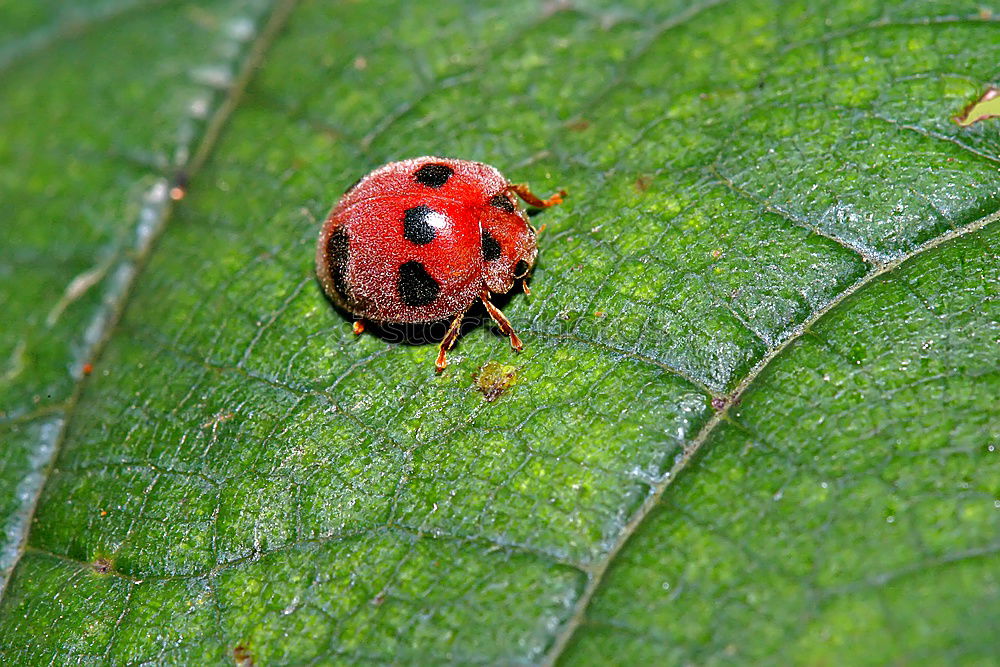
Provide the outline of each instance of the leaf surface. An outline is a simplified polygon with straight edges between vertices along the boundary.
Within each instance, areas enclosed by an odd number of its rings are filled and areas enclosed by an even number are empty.
[[[110,2],[40,5],[1,22],[0,84],[15,102],[0,110],[3,181],[13,219],[3,225],[3,303],[16,325],[0,331],[4,452],[0,453],[1,655],[9,661],[225,662],[249,655],[261,664],[369,660],[429,662],[706,662],[779,656],[791,661],[990,660],[1000,595],[997,568],[998,324],[999,137],[991,120],[962,129],[950,119],[1000,76],[996,18],[977,4],[914,2],[875,6],[846,3],[515,3]],[[568,202],[534,218],[546,224],[530,299],[518,294],[502,305],[527,345],[518,356],[485,324],[464,335],[445,374],[433,375],[434,347],[354,334],[322,298],[311,272],[318,224],[347,184],[385,161],[425,154],[482,159],[542,193],[567,187]],[[502,397],[486,402],[473,373],[491,361],[517,369]]]

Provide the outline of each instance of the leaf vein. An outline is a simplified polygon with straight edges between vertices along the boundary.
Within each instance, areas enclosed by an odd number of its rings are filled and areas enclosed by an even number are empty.
[[[713,415],[690,443],[669,474],[655,486],[650,494],[629,520],[591,577],[585,590],[579,599],[570,618],[557,633],[544,661],[546,665],[553,665],[563,652],[585,619],[587,610],[614,559],[652,510],[659,505],[673,482],[688,466],[719,424],[729,419],[728,413],[766,368],[791,345],[809,331],[811,327],[845,301],[879,278],[895,270],[905,263],[951,240],[980,230],[1000,220],[1000,210],[991,214],[931,239],[903,255],[875,267],[821,308],[816,311],[791,334],[769,351],[737,386],[724,407]]]

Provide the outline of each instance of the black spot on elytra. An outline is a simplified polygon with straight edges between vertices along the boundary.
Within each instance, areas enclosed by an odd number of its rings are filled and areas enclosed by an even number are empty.
[[[502,249],[499,243],[487,230],[482,230],[482,254],[485,261],[493,261],[501,257]]]
[[[345,228],[341,225],[330,236],[327,243],[327,260],[328,266],[334,286],[338,293],[346,299],[349,299],[349,289],[346,281],[349,257],[349,240]]]
[[[515,212],[515,206],[505,194],[496,194],[489,201],[490,205],[494,207],[509,213]]]
[[[443,186],[453,174],[454,170],[448,166],[443,164],[432,163],[421,166],[413,175],[417,182],[432,188],[439,188]]]
[[[440,285],[433,277],[429,275],[422,263],[412,260],[400,265],[397,288],[402,301],[405,305],[415,307],[425,306],[434,302],[440,293]]]
[[[519,260],[516,264],[514,268],[514,274],[516,278],[521,278],[525,276],[530,268],[527,262],[523,260]]]
[[[420,205],[405,210],[404,219],[404,234],[405,238],[416,244],[423,245],[427,244],[433,241],[436,236],[436,230],[430,223],[431,216],[438,213],[431,208],[425,205]]]

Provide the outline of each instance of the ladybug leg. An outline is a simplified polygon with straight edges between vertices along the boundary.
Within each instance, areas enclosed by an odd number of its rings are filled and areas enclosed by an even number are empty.
[[[446,353],[452,349],[458,337],[465,314],[464,312],[458,314],[453,320],[440,344],[438,357],[435,364],[437,373],[442,371],[447,367]]]
[[[562,190],[546,199],[542,199],[532,193],[526,184],[510,184],[507,189],[516,194],[527,203],[532,206],[539,208],[546,208],[563,203],[563,198],[567,196],[567,192]]]
[[[510,337],[511,346],[517,351],[521,351],[522,347],[522,342],[516,333],[512,325],[502,312],[489,299],[489,292],[485,289],[481,296],[484,306],[489,314],[504,334]]]
[[[363,333],[365,329],[365,323],[361,320],[357,320],[353,322],[353,332],[355,335],[359,335]]]

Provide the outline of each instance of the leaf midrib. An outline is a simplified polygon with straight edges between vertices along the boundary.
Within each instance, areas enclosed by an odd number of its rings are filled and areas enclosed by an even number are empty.
[[[263,27],[243,54],[238,74],[210,118],[196,145],[193,155],[185,164],[175,166],[186,181],[199,172],[216,144],[226,124],[239,103],[272,42],[287,22],[298,0],[276,0],[270,14],[263,23]],[[67,429],[82,392],[85,376],[79,373],[68,398],[55,404],[51,413],[62,421],[53,439],[52,451],[48,461],[41,468],[42,480],[29,502],[17,512],[25,517],[22,523],[24,527],[16,549],[17,554],[6,573],[0,571],[0,605],[4,600],[7,589],[16,568],[26,550],[34,515],[66,437]],[[126,307],[136,281],[141,274],[158,238],[162,235],[175,209],[174,203],[169,199],[163,206],[159,227],[142,252],[130,253],[117,265],[130,264],[133,271],[118,300],[110,305],[111,315],[105,320],[103,328],[90,344],[77,354],[78,359],[96,360],[111,338]],[[155,0],[151,3],[128,5],[124,11],[112,13],[109,17],[114,18],[134,9],[147,7],[160,1]],[[144,223],[140,219],[133,227],[138,227]]]

